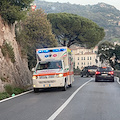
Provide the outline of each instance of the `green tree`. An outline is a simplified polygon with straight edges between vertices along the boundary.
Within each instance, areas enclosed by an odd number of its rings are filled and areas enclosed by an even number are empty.
[[[115,58],[115,64],[116,62],[115,67],[115,68],[120,70],[120,46],[118,45],[116,45],[114,50]]]
[[[116,62],[115,57],[115,48],[113,44],[107,41],[103,41],[105,42],[101,42],[98,47],[98,54],[100,58],[100,60],[102,63],[107,62],[112,66],[110,67],[113,67],[115,69]]]
[[[48,14],[47,18],[49,19],[52,24],[52,28],[53,32],[56,36],[56,37],[61,45],[70,47],[71,45],[76,43],[78,44],[85,45],[89,48],[94,46],[105,37],[104,29],[100,27],[95,23],[90,20],[79,16],[74,14],[64,13],[50,13],[52,14]]]
[[[32,0],[0,0],[0,14],[4,20],[8,22],[9,23],[15,23],[13,22],[18,21],[25,17],[26,14],[30,7],[30,3],[34,1]]]
[[[119,61],[120,59],[120,46],[118,45],[116,45],[115,48],[114,53],[116,57],[116,60]]]
[[[17,37],[19,39],[19,43],[25,48],[27,49],[28,58],[28,62],[29,68],[30,68],[34,67],[36,63],[35,52],[36,49],[51,47],[53,47],[57,46],[57,40],[55,38],[54,34],[52,34],[52,28],[50,23],[47,19],[47,16],[42,9],[38,9],[40,10],[32,11],[30,12],[27,18],[23,23],[23,26],[21,34],[18,34]]]

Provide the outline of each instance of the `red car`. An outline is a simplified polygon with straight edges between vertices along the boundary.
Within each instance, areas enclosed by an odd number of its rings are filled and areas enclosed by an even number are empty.
[[[98,67],[96,72],[95,75],[95,82],[102,81],[109,81],[114,82],[114,72],[111,67]]]

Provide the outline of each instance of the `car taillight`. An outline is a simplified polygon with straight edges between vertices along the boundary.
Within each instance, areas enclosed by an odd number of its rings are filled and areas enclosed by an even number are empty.
[[[97,75],[100,74],[99,70],[98,72],[97,70],[95,74]]]
[[[113,75],[115,73],[112,71],[110,71],[109,74]]]
[[[88,71],[89,72],[90,72],[89,68]]]

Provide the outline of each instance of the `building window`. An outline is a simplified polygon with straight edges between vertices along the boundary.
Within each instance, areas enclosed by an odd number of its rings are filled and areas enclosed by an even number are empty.
[[[89,60],[89,57],[87,57],[87,60]]]
[[[88,61],[88,65],[89,67],[89,63]]]
[[[84,64],[85,66],[85,61]]]
[[[78,64],[79,66],[79,61]]]
[[[84,59],[85,61],[85,56]]]
[[[92,60],[91,56],[90,59],[91,60]]]
[[[81,57],[81,60],[83,60],[83,57]]]
[[[78,59],[79,61],[79,56]]]
[[[83,65],[83,61],[81,64]]]

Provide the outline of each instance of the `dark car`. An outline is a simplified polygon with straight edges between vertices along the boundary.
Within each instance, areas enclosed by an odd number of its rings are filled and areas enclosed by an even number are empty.
[[[81,77],[86,76],[87,77],[92,76],[90,77],[94,76],[97,69],[97,66],[86,66],[88,67],[84,67],[80,74],[81,74]]]
[[[109,81],[114,82],[114,72],[111,67],[98,67],[95,75],[95,82],[100,81]]]

